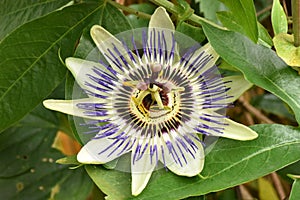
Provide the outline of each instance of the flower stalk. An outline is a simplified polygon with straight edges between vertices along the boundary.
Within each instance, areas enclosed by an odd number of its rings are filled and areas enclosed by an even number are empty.
[[[293,22],[293,26],[294,42],[294,46],[299,47],[300,45],[300,0],[292,0],[292,10]]]

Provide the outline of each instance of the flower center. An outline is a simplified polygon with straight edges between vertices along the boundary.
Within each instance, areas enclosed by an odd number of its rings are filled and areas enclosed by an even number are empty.
[[[180,105],[180,92],[184,91],[184,88],[180,87],[176,87],[174,84],[169,81],[160,80],[159,78],[161,73],[162,67],[160,64],[154,63],[155,64],[150,64],[149,68],[151,69],[151,75],[138,82],[124,82],[125,85],[134,87],[131,97],[130,102],[130,109],[133,117],[137,124],[143,123],[154,124],[162,123],[172,119],[179,121],[178,116]]]

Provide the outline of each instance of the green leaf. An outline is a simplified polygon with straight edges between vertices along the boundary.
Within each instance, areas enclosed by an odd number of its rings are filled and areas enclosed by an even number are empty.
[[[77,159],[77,155],[71,155],[73,156],[69,156],[61,158],[57,160],[56,159],[56,163],[63,164],[76,165],[80,165],[82,164],[78,162]]]
[[[230,30],[244,34],[244,30],[243,26],[236,21],[235,20],[235,16],[231,13],[227,11],[221,11],[223,12],[218,12],[217,15],[218,19],[222,22],[223,26],[227,27]]]
[[[273,2],[271,14],[271,20],[273,28],[273,30],[275,34],[276,35],[280,33],[287,33],[288,29],[288,24],[286,15],[282,6],[281,5],[279,0],[273,0]]]
[[[219,11],[226,10],[226,8],[223,3],[222,3],[218,0],[197,0],[200,1],[200,11],[203,12],[203,13],[205,17],[206,18],[216,23],[218,22],[218,20],[216,14]]]
[[[145,190],[138,197],[132,197],[130,192],[131,178],[130,173],[113,170],[107,170],[100,166],[94,166],[90,165],[86,166],[87,171],[91,177],[101,190],[108,195],[108,199],[162,199],[166,200],[181,199],[190,196],[194,196],[206,194],[211,192],[223,190],[258,178],[284,167],[299,160],[300,160],[299,147],[300,149],[300,130],[289,126],[275,125],[258,125],[251,127],[260,135],[257,139],[245,142],[220,138],[210,153],[206,156],[204,169],[201,173],[201,177],[199,176],[190,178],[178,176],[163,169],[154,172]]]
[[[0,132],[23,117],[27,113],[31,111],[36,106],[62,81],[66,73],[66,68],[60,62],[58,54],[59,50],[62,58],[72,54],[76,41],[79,37],[83,28],[89,20],[89,17],[98,9],[97,4],[82,4],[75,6],[71,6],[59,11],[54,12],[48,15],[25,24],[17,29],[4,39],[0,44],[0,111],[1,109],[0,118]]]
[[[45,0],[26,0],[18,1],[18,4],[14,1],[8,0],[1,0],[0,7],[0,41],[9,33],[16,29],[18,27],[28,22],[38,18],[47,14],[59,8],[69,2],[69,0],[51,0],[53,1]]]
[[[300,67],[300,47],[295,47],[294,44],[294,39],[293,35],[286,34],[284,33],[280,33],[282,34],[277,34],[273,39],[274,45],[277,53],[279,57],[283,59],[289,66],[298,67]]]
[[[128,20],[121,11],[112,5],[111,4],[107,4],[104,0],[100,11],[96,14],[98,14],[98,18],[97,15],[96,15],[94,19],[97,19],[97,24],[102,26],[112,34],[116,34],[133,28],[132,27]]]
[[[230,12],[227,12],[226,16],[223,16],[223,18],[219,18],[222,23],[230,30],[236,31],[241,33],[245,35],[251,39],[255,44],[258,40],[258,31],[257,24],[256,13],[254,5],[253,0],[219,0],[222,2],[229,8]]]
[[[126,16],[130,22],[133,27],[136,28],[140,28],[147,27],[150,19],[145,19],[132,14]],[[139,4],[133,4],[129,5],[129,7],[141,12],[147,13],[148,14],[152,14],[155,10],[156,7],[154,5],[147,3],[143,3]]]
[[[6,200],[15,199],[28,199],[33,200],[38,199],[69,199],[70,195],[76,199],[80,199],[84,200],[92,190],[93,184],[82,169],[74,170],[67,169],[67,166],[63,166],[55,163],[57,159],[63,156],[60,152],[55,149],[51,148],[53,142],[58,128],[58,119],[54,112],[48,111],[40,105],[33,112],[28,115],[19,123],[3,132],[0,136],[0,188],[1,198]],[[73,188],[81,188],[79,190]]]
[[[205,40],[205,36],[203,31],[202,28],[194,26],[184,22],[182,22],[176,27],[176,31],[178,31],[190,37],[194,40],[200,43],[204,41]]]
[[[259,42],[258,40],[259,44],[260,44],[265,46],[269,48],[271,48],[273,45],[272,37],[269,35],[268,31],[263,25],[258,22],[258,26]]]
[[[247,80],[254,84],[259,86],[273,93],[287,103],[295,113],[298,123],[300,123],[300,89],[300,76],[283,62],[272,50],[263,46],[255,44],[247,38],[238,33],[222,30],[205,23],[202,24],[207,37],[213,47],[216,51],[223,59],[243,72]]]
[[[294,182],[292,186],[291,194],[290,195],[289,200],[299,200],[300,198],[300,178],[299,174],[298,176],[295,176],[291,175],[292,178],[293,176]]]
[[[105,169],[104,167],[93,165],[86,165],[85,168],[90,177],[92,178],[95,183],[100,189],[103,192],[108,195],[106,198],[108,200],[123,200],[127,199],[132,196],[131,195],[131,188],[130,190],[131,182],[131,177],[130,173],[121,172],[121,171]]]

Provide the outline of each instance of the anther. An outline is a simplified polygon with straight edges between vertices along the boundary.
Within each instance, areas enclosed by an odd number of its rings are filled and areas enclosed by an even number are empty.
[[[147,90],[148,88],[148,87],[147,83],[143,82],[139,82],[136,86],[137,89],[142,90]]]
[[[185,90],[184,87],[176,87],[173,83],[169,82],[165,82],[167,83],[164,83],[162,87],[164,92],[167,93],[168,93],[173,90],[173,91],[177,91],[181,92]]]

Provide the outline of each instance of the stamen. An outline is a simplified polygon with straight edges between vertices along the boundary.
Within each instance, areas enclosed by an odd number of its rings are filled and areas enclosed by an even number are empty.
[[[147,90],[148,88],[148,87],[147,83],[143,82],[139,82],[136,86],[137,89],[142,90]]]

